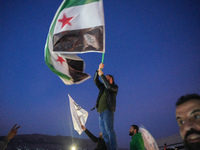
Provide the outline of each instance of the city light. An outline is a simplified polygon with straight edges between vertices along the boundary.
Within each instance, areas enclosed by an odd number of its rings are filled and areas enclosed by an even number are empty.
[[[72,145],[71,150],[76,150],[76,148],[77,147],[73,146]]]

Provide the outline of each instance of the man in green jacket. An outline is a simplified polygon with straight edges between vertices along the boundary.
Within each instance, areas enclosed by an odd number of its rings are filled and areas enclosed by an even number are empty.
[[[129,130],[129,135],[132,136],[132,139],[130,143],[130,150],[145,150],[144,142],[142,136],[142,135],[139,131],[138,133],[139,127],[136,125],[132,125],[130,129]]]

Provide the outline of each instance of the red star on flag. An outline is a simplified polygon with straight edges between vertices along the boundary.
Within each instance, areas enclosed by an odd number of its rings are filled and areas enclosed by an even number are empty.
[[[63,14],[63,18],[58,20],[60,22],[62,22],[62,27],[60,28],[62,28],[67,24],[69,24],[71,26],[70,20],[74,17],[67,18],[65,15],[66,14]]]
[[[61,57],[59,55],[58,58],[56,61],[59,61],[61,64],[66,61]]]

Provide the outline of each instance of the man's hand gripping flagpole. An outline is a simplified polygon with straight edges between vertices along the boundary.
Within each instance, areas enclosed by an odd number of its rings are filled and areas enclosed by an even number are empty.
[[[105,52],[104,53],[102,53],[102,61],[101,64],[99,65],[99,70],[101,70],[102,71],[103,68],[104,68],[104,55],[105,55]],[[101,65],[101,66],[100,66]]]

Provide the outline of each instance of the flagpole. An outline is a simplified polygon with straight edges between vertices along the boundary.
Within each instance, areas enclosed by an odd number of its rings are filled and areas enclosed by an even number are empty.
[[[77,113],[77,115],[78,119],[81,125],[82,125],[80,118],[79,117]]]
[[[102,65],[104,62],[104,57],[105,53],[102,53]]]

